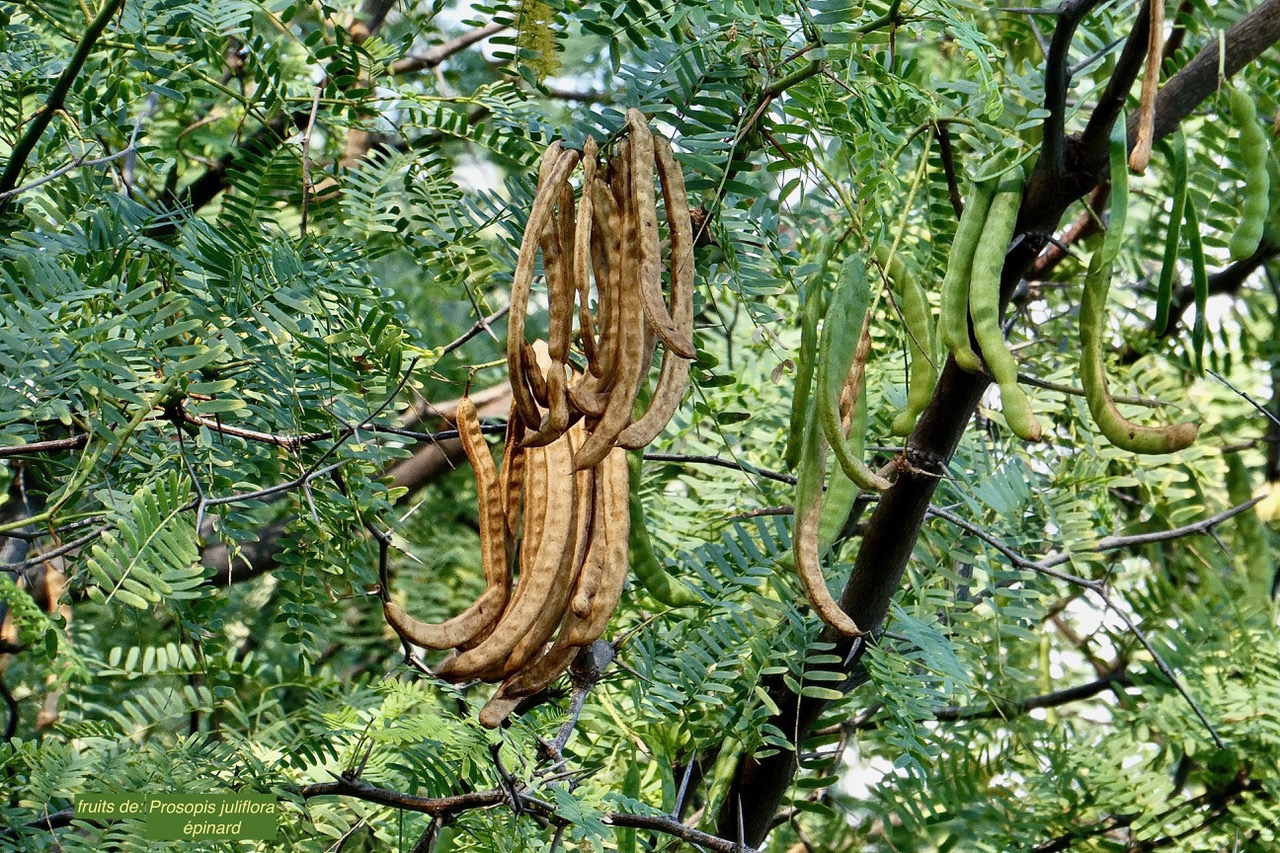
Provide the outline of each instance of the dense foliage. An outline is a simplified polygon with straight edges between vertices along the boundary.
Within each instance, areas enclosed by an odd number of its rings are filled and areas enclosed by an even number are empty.
[[[1076,0],[1038,10],[939,0],[520,2],[512,3],[106,0],[98,10],[70,0],[0,1],[0,370],[0,536],[6,740],[0,747],[0,848],[133,849],[148,846],[138,822],[93,823],[73,818],[74,797],[88,790],[275,793],[285,802],[279,849],[732,849],[736,840],[767,850],[1271,850],[1280,816],[1280,641],[1272,599],[1277,534],[1248,504],[1280,478],[1280,170],[1277,166],[1280,2],[1169,4],[1153,162],[1131,182],[1103,331],[1111,388],[1126,415],[1147,424],[1197,421],[1198,441],[1174,455],[1134,456],[1107,443],[1080,395],[1080,284],[1111,220],[1107,137],[1124,108],[1136,130],[1149,5]],[[619,654],[599,684],[562,688],[497,733],[475,722],[489,689],[434,681],[387,630],[376,593],[384,541],[397,596],[423,619],[455,613],[481,589],[475,495],[461,452],[432,409],[471,391],[497,434],[506,415],[503,309],[542,148],[613,135],[636,106],[671,138],[705,225],[698,242],[697,357],[688,398],[644,464],[642,495],[657,551],[702,601],[670,610],[633,583],[608,634]],[[1002,280],[1008,339],[1045,440],[1032,444],[1012,435],[993,385],[948,363],[912,436],[894,437],[915,341],[874,262],[866,457],[879,466],[898,458],[890,492],[860,498],[823,567],[872,643],[823,632],[790,568],[793,480],[784,463],[806,296],[831,291],[844,258],[896,255],[921,280],[936,310],[962,204],[990,163],[1019,164],[1029,175]],[[1258,168],[1256,133],[1244,152],[1228,101],[1231,85],[1251,97],[1270,145],[1271,196],[1260,243],[1242,259],[1228,252]],[[1185,192],[1186,226],[1171,216]]]

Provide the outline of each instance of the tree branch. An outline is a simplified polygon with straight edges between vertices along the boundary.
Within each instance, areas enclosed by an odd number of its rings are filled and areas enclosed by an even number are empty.
[[[25,131],[13,148],[10,157],[0,178],[0,216],[4,213],[12,196],[8,195],[16,186],[26,161],[56,113],[62,110],[73,83],[79,74],[98,40],[114,16],[123,5],[124,0],[106,0],[101,10],[89,23],[70,60],[54,85],[43,107],[33,118]]]
[[[1058,21],[1050,44],[1045,71],[1045,107],[1049,114],[1044,123],[1043,141],[1041,158],[1051,179],[1060,180],[1067,173],[1066,134],[1065,130],[1067,95],[1070,84],[1069,55],[1074,34],[1082,19],[1098,4],[1099,0],[1067,0],[1057,10]]]
[[[391,64],[390,71],[392,75],[398,76],[435,68],[451,56],[507,28],[504,24],[492,23],[459,36],[449,41],[431,48],[422,57],[405,57]]]
[[[982,719],[1006,719],[1024,714],[1036,709],[1058,707],[1093,697],[1118,684],[1122,685],[1130,683],[1124,667],[1120,666],[1089,682],[1060,690],[1006,702],[997,701],[981,706],[950,706],[939,708],[928,719],[941,722],[952,722]],[[851,728],[859,731],[879,728],[880,722],[875,716],[857,719]]]
[[[347,796],[381,805],[438,817],[478,808],[485,808],[508,803],[513,795],[518,798],[520,806],[561,823],[570,823],[557,813],[553,805],[524,793],[498,788],[438,798],[416,797],[381,788],[359,779],[339,778],[332,782],[304,786],[299,790],[304,799],[325,796]],[[660,815],[645,815],[610,812],[602,816],[603,821],[614,826],[659,832],[719,853],[756,853],[754,849],[687,826],[672,817]]]

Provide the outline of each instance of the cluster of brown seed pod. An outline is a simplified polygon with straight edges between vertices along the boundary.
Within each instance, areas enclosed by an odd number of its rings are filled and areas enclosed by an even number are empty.
[[[517,415],[531,432],[525,446],[545,445],[561,436],[576,420],[587,422],[586,440],[574,454],[574,468],[587,469],[601,462],[614,446],[633,449],[647,446],[669,422],[687,385],[689,361],[694,358],[692,297],[694,286],[693,232],[683,177],[667,141],[651,132],[643,114],[633,108],[626,113],[628,134],[615,143],[613,156],[601,165],[594,139],[588,138],[581,154],[554,141],[545,152],[513,280],[507,356]],[[524,322],[539,249],[547,279],[549,322],[546,359],[525,339]],[[654,168],[662,188],[670,238],[670,299],[664,300]],[[659,339],[665,347],[660,372],[648,409],[633,421],[633,409],[644,386]],[[584,367],[579,373],[569,364],[575,309]],[[576,206],[570,175],[582,163],[581,197]]]
[[[601,637],[619,602],[628,571],[631,527],[626,449],[646,446],[666,425],[682,397],[694,351],[692,339],[693,235],[683,179],[667,141],[652,135],[641,112],[627,112],[627,133],[604,166],[598,162],[595,141],[588,139],[581,155],[554,142],[546,150],[513,281],[508,353],[513,400],[501,470],[496,467],[482,434],[474,405],[464,399],[458,409],[458,431],[474,472],[480,508],[480,539],[486,589],[467,610],[442,623],[420,622],[391,600],[383,603],[386,620],[403,639],[426,648],[458,652],[435,668],[435,675],[456,682],[478,680],[502,682],[479,716],[484,726],[497,727],[524,698],[543,690],[570,665],[580,650]],[[538,251],[546,274],[550,317],[548,341],[527,342],[524,325]],[[670,300],[664,300],[654,170],[664,194],[670,240]],[[632,413],[650,371],[658,339],[665,347],[659,379],[646,412],[633,422]],[[577,369],[570,360],[576,312],[583,367]],[[584,166],[578,205],[569,178],[580,161]]]

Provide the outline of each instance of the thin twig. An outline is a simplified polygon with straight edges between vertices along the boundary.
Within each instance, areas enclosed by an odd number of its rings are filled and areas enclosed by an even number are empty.
[[[1090,590],[1101,599],[1105,605],[1124,621],[1129,630],[1138,640],[1152,657],[1156,666],[1182,696],[1208,732],[1218,749],[1225,749],[1226,745],[1198,703],[1170,666],[1155,648],[1146,635],[1137,625],[1126,611],[1116,605],[1109,595],[1103,590],[1097,588]]]
[[[182,420],[187,423],[205,428],[215,432],[256,442],[271,444],[295,452],[303,445],[313,443],[334,437],[332,432],[313,432],[296,436],[275,434],[224,424],[217,420],[190,413],[186,408],[185,399],[179,407]]]
[[[1042,379],[1030,374],[1019,373],[1017,377],[1019,383],[1041,388],[1072,396],[1086,396],[1083,389]],[[1113,401],[1122,403],[1151,408],[1158,408],[1169,405],[1159,399],[1134,396],[1114,396]]]
[[[381,788],[362,780],[339,778],[331,782],[303,786],[299,791],[304,799],[326,796],[345,796],[399,809],[436,816],[447,815],[478,808],[487,808],[508,802],[508,791],[498,788],[438,798],[417,797]],[[608,825],[659,832],[719,853],[758,853],[754,849],[687,826],[668,816],[607,812],[600,817]],[[516,792],[516,797],[521,807],[549,819],[564,823],[569,821],[559,815],[552,804],[523,792]]]
[[[440,352],[441,357],[450,353],[462,346],[482,331],[488,331],[492,338],[493,334],[489,329],[490,325],[507,314],[511,308],[509,302],[507,305],[490,315],[476,321],[473,326],[453,341],[443,347]]]
[[[1210,533],[1214,527],[1250,509],[1264,498],[1260,496],[1206,518],[1175,528],[1125,536],[1106,536],[1079,552],[1062,552],[1049,555],[1034,565],[1038,567],[1049,568],[1068,562],[1074,553],[1103,552],[1174,540],[1185,536]]]
[[[1044,694],[1008,701],[997,700],[983,706],[947,706],[936,709],[924,721],[951,722],[984,719],[1006,719],[1038,709],[1056,707],[1090,698],[1110,688],[1115,684],[1127,684],[1129,680],[1123,666],[1119,666],[1088,682]],[[866,730],[878,728],[881,721],[873,714],[862,714],[844,726],[854,730]]]
[[[644,460],[651,461],[690,464],[706,464],[740,471],[767,479],[792,485],[796,484],[796,478],[790,475],[759,468],[744,462],[740,462],[711,455],[692,455],[668,453],[644,453]]]
[[[308,224],[310,201],[314,186],[311,173],[311,158],[310,154],[312,137],[317,119],[320,100],[324,86],[321,84],[316,86],[307,123],[303,134],[301,147],[303,191],[301,201],[299,231],[301,239],[306,237]]]
[[[1222,383],[1235,393],[1243,398],[1262,414],[1268,418],[1275,426],[1280,426],[1280,419],[1273,413],[1247,393],[1239,389],[1214,370],[1210,369],[1206,369],[1209,374]]]

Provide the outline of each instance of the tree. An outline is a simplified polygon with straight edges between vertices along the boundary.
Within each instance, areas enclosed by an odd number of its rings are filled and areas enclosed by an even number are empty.
[[[1280,784],[1280,667],[1273,601],[1275,536],[1255,494],[1280,482],[1279,175],[1275,148],[1280,2],[1110,5],[1084,0],[1025,10],[929,2],[515,4],[505,5],[108,0],[96,11],[77,3],[0,4],[6,89],[0,103],[3,324],[0,328],[4,648],[6,846],[143,847],[142,820],[96,822],[74,814],[74,797],[90,790],[273,793],[285,804],[278,846],[458,850],[592,848],[1031,850],[1272,849]],[[658,551],[701,601],[670,609],[632,583],[608,631],[618,660],[543,695],[498,732],[475,722],[486,685],[445,685],[392,637],[379,608],[380,567],[423,618],[457,613],[481,587],[474,488],[448,417],[469,392],[496,433],[507,415],[503,310],[543,148],[615,135],[634,106],[672,139],[699,217],[697,345],[690,396],[647,456],[641,494]],[[857,496],[822,565],[863,638],[821,627],[790,568],[794,474],[784,462],[797,379],[819,354],[800,326],[837,288],[842,263],[868,272],[872,296],[864,455],[893,480],[888,491]],[[993,174],[1013,197],[1013,240],[985,250],[1000,272],[999,312],[1043,441],[1023,442],[1012,396],[903,325],[905,301],[885,278],[896,260],[921,281],[936,312],[963,211]],[[1097,428],[1097,374],[1080,356],[1100,344],[1120,412],[1143,424],[1198,423],[1194,445],[1144,457],[1110,445]],[[922,354],[940,370],[908,436],[891,430]],[[1271,163],[1263,236],[1244,253],[1228,242],[1258,210],[1258,172]],[[1110,274],[1110,298],[1081,322],[1082,283]],[[1140,95],[1145,57],[1161,59]],[[1263,117],[1247,127],[1233,98]]]

